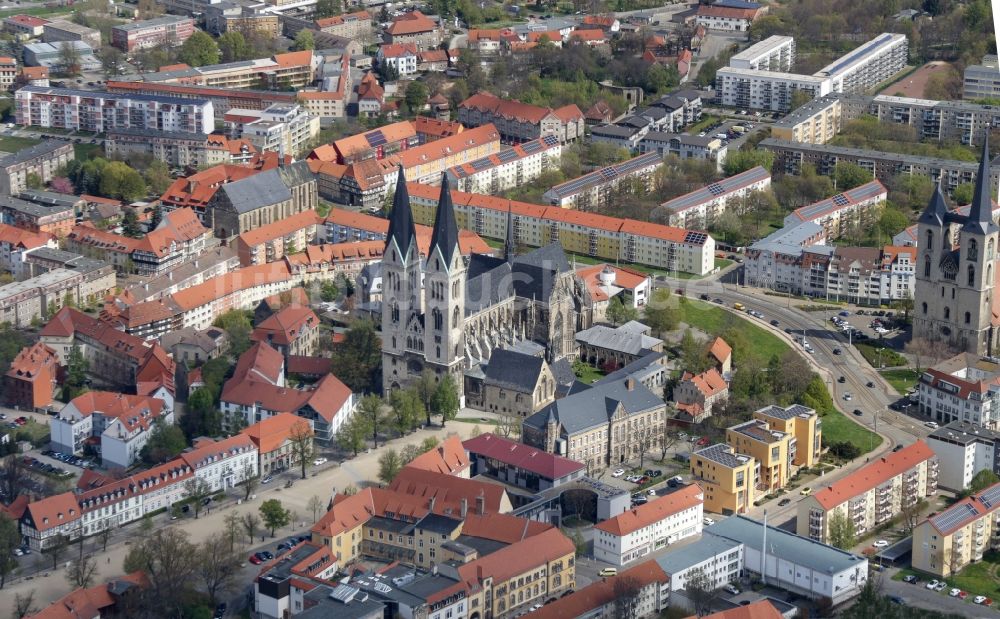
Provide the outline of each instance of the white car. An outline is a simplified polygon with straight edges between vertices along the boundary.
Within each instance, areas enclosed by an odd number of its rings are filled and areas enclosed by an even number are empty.
[[[321,457],[314,460],[314,466],[319,466],[328,462],[328,459],[324,457]]]
[[[973,601],[974,601],[975,604],[981,604],[987,599],[986,596],[985,596],[980,595],[975,597]]]
[[[923,423],[925,426],[931,429],[936,429],[939,427],[937,423],[932,421],[931,421]]]
[[[925,586],[925,588],[929,590],[933,590],[938,586],[939,582],[935,579],[928,582]]]
[[[947,583],[943,581],[940,581],[934,588],[935,591],[942,591],[947,587]]]
[[[949,592],[949,596],[952,597],[957,597],[961,594],[961,590],[957,588],[952,588]]]
[[[625,474],[625,470],[623,469],[617,469],[612,473],[612,477],[616,478],[620,477]]]
[[[846,401],[851,401],[852,399],[852,394],[850,393],[846,393],[843,395],[843,399]]]
[[[724,588],[724,590],[733,595],[739,595],[741,592],[739,588],[732,584],[727,584]]]
[[[703,520],[703,525],[708,526],[713,525],[715,522],[712,518],[708,517],[704,517]]]
[[[656,496],[656,492],[653,488],[649,488],[646,493],[650,496]]]
[[[883,548],[888,547],[889,543],[888,541],[884,540],[878,540],[872,543],[873,547],[878,548]]]

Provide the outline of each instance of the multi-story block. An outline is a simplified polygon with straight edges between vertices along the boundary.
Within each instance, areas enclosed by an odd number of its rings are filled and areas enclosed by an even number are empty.
[[[593,552],[595,558],[617,566],[621,566],[647,555],[654,551],[688,537],[700,534],[703,520],[703,492],[697,485],[689,485],[677,491],[653,500],[595,525]]]
[[[500,240],[507,238],[508,211],[512,216],[514,243],[538,247],[557,241],[568,251],[606,260],[649,265],[669,270],[705,274],[714,269],[715,240],[705,232],[679,228],[565,209],[504,200],[490,196],[451,191],[458,225],[479,235]],[[408,183],[408,190],[416,222],[429,225],[433,222],[439,192],[435,188],[417,183]]]
[[[767,6],[758,3],[741,0],[720,0],[710,5],[699,5],[696,12],[695,19],[697,24],[711,30],[735,31],[739,32],[748,31],[753,21],[767,12]]]
[[[25,263],[25,257],[33,250],[45,247],[56,250],[58,246],[55,236],[45,233],[34,232],[6,224],[0,223],[0,269],[3,269],[14,275],[15,279],[22,280],[30,277],[30,269]]]
[[[586,466],[578,462],[488,433],[480,435],[462,442],[463,452],[468,452],[472,470],[466,474],[477,475],[484,475],[509,485],[522,488],[535,493],[562,485],[584,477]]]
[[[646,386],[630,378],[620,380],[601,384],[557,400],[522,422],[523,441],[527,444],[587,464],[589,471],[599,470],[637,458],[643,444],[656,445],[665,423],[665,403]]]
[[[319,582],[332,581],[340,566],[337,555],[328,548],[309,542],[303,542],[282,555],[280,560],[270,564],[255,577],[252,591],[255,612],[262,618],[277,619],[298,615],[306,610],[305,604],[309,603],[309,611],[329,612],[331,616],[345,611],[353,619],[371,619],[371,612],[383,613],[383,604],[374,600],[352,600],[343,595],[343,585],[338,586],[336,595],[324,587],[323,592],[329,600],[333,600],[333,608],[318,606],[316,601],[306,599],[306,594],[320,586]]]
[[[731,446],[723,444],[715,444],[693,452],[690,458],[690,468],[693,482],[704,490],[704,509],[713,513],[736,514],[747,512],[754,504],[760,469],[753,457],[736,453]]]
[[[19,149],[15,152],[0,159],[0,192],[9,195],[16,195],[27,189],[27,176],[34,173],[44,182],[48,182],[54,177],[57,170],[75,159],[73,144],[67,140],[48,139],[39,144]]]
[[[134,96],[59,88],[47,88],[26,86],[15,92],[15,115],[17,124],[74,130],[85,130],[100,133],[117,128],[133,128],[208,134],[214,130],[213,104],[209,101],[138,95]]]
[[[852,524],[856,535],[861,536],[898,515],[903,508],[912,505],[933,494],[937,488],[938,465],[936,456],[926,442],[919,440],[911,445],[869,463],[845,477],[801,500],[798,504],[797,531],[799,535],[825,543],[829,538],[830,518],[836,513],[846,517]]]
[[[102,46],[101,33],[97,30],[69,21],[60,19],[50,21],[43,26],[42,41],[46,43],[75,42],[83,42],[92,49],[98,49]]]
[[[712,415],[715,404],[726,401],[729,395],[729,385],[720,372],[714,367],[696,375],[689,372],[684,372],[675,386],[672,396],[679,418],[686,422],[697,423]]]
[[[33,411],[49,406],[53,400],[53,393],[56,386],[59,366],[58,359],[54,350],[37,341],[34,345],[21,350],[11,363],[3,381],[4,403],[9,406],[14,406],[24,410]]]
[[[770,428],[768,423],[757,418],[726,429],[726,441],[737,453],[749,455],[758,463],[759,471],[757,490],[760,494],[768,494],[784,488],[792,476],[797,448],[797,441],[792,434]]]
[[[921,376],[917,389],[919,397],[920,412],[943,424],[959,421],[973,424],[991,430],[1000,430],[1000,387],[996,384],[1000,375],[1000,363],[990,358],[983,358],[970,353],[962,353],[925,370]]]
[[[566,617],[573,617],[577,619],[601,619],[614,616],[619,606],[615,582],[618,577],[639,588],[635,598],[634,612],[636,617],[654,616],[668,607],[670,596],[669,591],[671,578],[662,570],[655,560],[648,560],[619,573],[617,577],[602,578],[583,588],[555,600],[550,601],[539,608],[524,615],[524,619],[562,619]]]
[[[732,56],[729,63],[730,67],[745,69],[774,71],[779,72],[788,72],[794,67],[796,50],[794,37],[774,35],[752,45],[746,49]]]
[[[853,188],[831,197],[797,209],[785,217],[784,226],[794,226],[810,220],[824,227],[824,236],[829,240],[836,240],[851,230],[873,226],[880,216],[880,207],[886,202],[887,190],[877,179],[867,183]]]
[[[251,341],[258,342],[266,342],[287,358],[291,355],[310,356],[314,355],[319,342],[320,320],[310,308],[304,307],[289,306],[276,312],[256,326],[250,336]]]
[[[564,143],[574,141],[584,135],[585,122],[583,114],[577,106],[572,104],[555,109],[541,107],[503,99],[486,92],[480,92],[468,98],[459,105],[458,120],[467,127],[477,127],[482,125],[493,124],[506,142],[515,143],[537,139],[546,134],[555,134]]]
[[[210,439],[200,439],[195,442],[193,448],[180,454],[179,459],[195,470],[196,477],[205,481],[212,493],[228,490],[236,487],[248,478],[257,477],[259,473],[257,448],[249,436],[241,433],[218,441]]]
[[[19,74],[17,63],[13,57],[0,56],[0,91],[8,91],[12,89]]]
[[[984,105],[962,101],[942,101],[881,95],[870,98],[869,113],[884,123],[904,124],[913,127],[918,137],[925,140],[954,141],[969,145],[981,145],[983,137],[994,127],[1000,126],[1000,108],[992,105]]]
[[[913,531],[912,566],[916,569],[945,578],[956,575],[968,565],[982,560],[985,553],[993,551],[1000,547],[1000,516],[996,513],[1000,506],[1000,484],[996,484],[964,499],[918,524]]]
[[[295,453],[295,442],[303,440],[307,428],[312,433],[312,425],[310,421],[289,413],[280,413],[242,429],[241,434],[248,436],[257,448],[258,460],[257,471],[263,476],[291,469],[298,465]],[[311,444],[313,439],[309,438],[307,442]]]
[[[297,105],[283,105],[275,104],[262,111],[242,109],[233,109],[227,112],[225,116],[228,138],[233,139],[246,139],[255,146],[258,151],[271,151],[294,156],[303,152],[320,131],[320,118],[310,114],[303,108]]]
[[[149,83],[198,86],[233,89],[264,89],[293,91],[313,83],[318,63],[311,50],[305,50],[276,54],[272,57],[240,62],[196,67],[169,67],[158,72],[140,74],[136,79]]]
[[[303,251],[317,240],[324,220],[310,209],[264,226],[241,233],[237,238],[235,243],[242,267],[281,260],[286,255]],[[324,228],[323,237],[327,233]]]
[[[12,34],[18,39],[23,40],[39,37],[44,33],[44,26],[50,21],[38,17],[22,14],[9,16],[3,20],[3,31]]]
[[[771,137],[782,140],[815,144],[825,144],[838,134],[849,119],[846,106],[844,105],[845,97],[839,94],[830,94],[808,102],[781,118],[772,125]]]
[[[57,268],[26,280],[0,286],[0,322],[6,322],[21,330],[52,316],[53,308],[63,307],[69,300],[74,304],[84,304],[93,303],[114,290],[116,282],[115,271],[103,262],[90,260],[73,268]]]
[[[618,197],[621,186],[626,183],[633,183],[640,192],[651,190],[656,170],[663,164],[662,156],[658,153],[650,152],[617,164],[611,165],[553,187],[544,193],[543,197],[550,205],[581,210],[597,210],[611,199]]]
[[[795,404],[784,408],[776,405],[772,405],[758,410],[753,413],[753,418],[765,422],[769,429],[789,435],[793,438],[794,446],[790,454],[791,465],[811,467],[820,461],[822,449],[822,423],[816,411],[802,405]]]
[[[196,30],[193,19],[188,17],[169,15],[165,15],[157,18],[114,26],[111,31],[111,45],[127,53],[137,50],[159,47],[170,47],[182,45]]]
[[[457,190],[472,193],[480,193],[493,195],[529,183],[544,172],[556,168],[561,158],[562,146],[557,137],[553,135],[545,135],[538,139],[506,148],[493,155],[461,165],[450,168],[447,172],[451,185]]]
[[[967,66],[964,73],[963,100],[974,100],[1000,97],[1000,69],[996,55],[985,55],[980,64]]]
[[[285,28],[285,34],[290,37],[294,37],[301,29],[306,28],[348,39],[357,40],[365,44],[369,42],[373,34],[371,14],[366,9],[354,12],[318,19],[312,21],[287,15],[281,15]]]
[[[730,67],[723,67],[718,70],[716,79],[717,89],[717,98],[722,104],[745,109],[761,109],[784,113],[791,109],[792,97],[794,92],[804,92],[814,99],[833,92],[829,78],[757,69],[745,69]]]
[[[223,121],[224,113],[233,108],[263,110],[275,103],[288,104],[296,104],[298,96],[304,93],[257,90],[239,90],[226,87],[212,87],[174,83],[144,82],[131,82],[110,80],[106,83],[108,92],[133,95],[137,94],[163,96],[186,99],[200,99],[212,102],[217,121]]]
[[[105,150],[109,156],[117,156],[123,159],[136,155],[146,155],[156,160],[162,161],[175,168],[199,168],[227,164],[249,164],[259,152],[256,146],[247,139],[230,139],[218,134],[185,133],[140,129],[113,129],[108,131],[104,144]]]
[[[726,211],[731,208],[741,215],[743,201],[751,192],[765,190],[771,185],[771,175],[762,167],[758,166],[711,184],[705,187],[668,201],[660,205],[657,210],[662,212],[669,225],[685,228],[705,228]]]
[[[932,432],[927,438],[927,442],[937,457],[939,464],[939,487],[956,492],[960,492],[969,487],[976,474],[984,470],[996,472],[1000,471],[1000,444],[1000,433],[988,429],[974,423],[963,421],[954,421]]]
[[[387,44],[380,46],[376,56],[378,64],[390,67],[400,76],[403,77],[417,73],[418,55],[416,44],[408,43],[401,43],[397,44]]]
[[[395,17],[384,32],[384,40],[388,43],[397,44],[408,43],[416,45],[418,50],[436,49],[441,44],[441,32],[437,24],[419,11],[414,10]]]
[[[897,33],[883,33],[865,43],[818,71],[813,75],[830,79],[830,91],[851,94],[861,94],[884,82],[905,68],[908,60],[908,40],[906,35]]]
[[[672,155],[681,159],[699,159],[715,161],[720,171],[729,148],[718,138],[707,136],[703,137],[654,131],[647,134],[639,141],[638,146],[639,151],[645,153],[655,153],[661,157]]]
[[[0,221],[5,224],[32,232],[51,235],[61,239],[67,236],[72,229],[75,219],[75,211],[73,206],[64,204],[55,204],[48,206],[6,196],[0,194]],[[13,181],[17,182],[18,173]]]

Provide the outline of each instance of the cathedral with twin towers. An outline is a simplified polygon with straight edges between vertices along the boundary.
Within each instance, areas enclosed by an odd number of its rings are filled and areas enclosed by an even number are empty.
[[[386,244],[381,265],[383,298],[381,308],[383,347],[383,392],[404,388],[428,369],[438,378],[451,374],[461,394],[464,372],[489,361],[492,351],[530,341],[543,348],[548,363],[573,355],[575,332],[592,325],[592,303],[586,285],[576,275],[558,242],[516,256],[512,218],[509,212],[503,255],[463,254],[447,175],[443,175],[430,244],[424,255],[419,247],[404,174],[401,168],[393,199]]]

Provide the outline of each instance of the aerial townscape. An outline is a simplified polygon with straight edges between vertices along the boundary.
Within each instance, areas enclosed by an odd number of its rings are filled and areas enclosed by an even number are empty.
[[[0,8],[0,619],[811,619],[1000,618],[1000,75],[991,1],[965,0],[13,0]]]

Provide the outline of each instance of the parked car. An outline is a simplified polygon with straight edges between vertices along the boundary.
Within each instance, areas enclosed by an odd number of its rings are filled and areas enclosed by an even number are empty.
[[[604,568],[599,572],[599,576],[606,577],[617,576],[617,569],[612,567]]]
[[[919,582],[919,577],[915,576],[917,575],[909,574],[911,575],[908,575],[903,578],[903,582],[905,582],[911,584],[915,584]]]
[[[781,499],[778,503],[779,507],[783,507],[791,503],[791,499],[790,499],[786,497],[786,498]]]
[[[800,490],[800,494],[803,496],[808,496],[810,495],[812,491],[810,487],[805,487]]]
[[[612,477],[616,478],[620,477],[625,474],[625,470],[623,469],[617,469],[612,473]]]
[[[859,417],[863,415],[863,412],[859,409],[854,409],[853,413],[855,416],[859,416]]]
[[[983,603],[987,598],[986,596],[978,595],[973,600],[975,604],[983,604]]]
[[[314,460],[314,466],[319,466],[328,462],[328,459],[324,457],[321,457]]]
[[[939,583],[939,581],[935,579],[930,580],[925,586],[926,589],[930,590],[934,590],[937,586]],[[978,596],[981,597],[985,597],[983,596]]]
[[[270,483],[273,479],[272,475],[266,475],[261,481],[262,484],[266,484]]]
[[[837,382],[841,384],[845,383],[846,381],[845,375],[844,377],[843,375],[839,377]]]
[[[930,422],[925,422],[924,425],[928,428],[932,429],[936,429],[939,427],[937,423],[932,421],[928,421]]]
[[[899,596],[894,595],[889,598],[891,603],[899,605],[903,605],[905,604],[905,600],[903,598]]]
[[[940,581],[937,586],[935,586],[934,590],[939,592],[944,590],[947,586],[947,583],[943,581]]]
[[[724,589],[727,592],[733,595],[738,595],[741,593],[740,589],[731,583],[725,586]]]
[[[877,541],[873,542],[873,547],[878,548],[885,548],[889,546],[889,542],[885,540],[875,540]]]
[[[703,520],[703,525],[705,526],[709,526],[714,524],[715,522],[712,518],[708,517],[704,517]]]
[[[259,565],[263,563],[263,559],[258,555],[261,553],[255,553],[249,556],[249,562],[255,565]]]
[[[949,596],[952,597],[958,597],[961,592],[961,590],[957,588],[952,588],[949,592]]]

